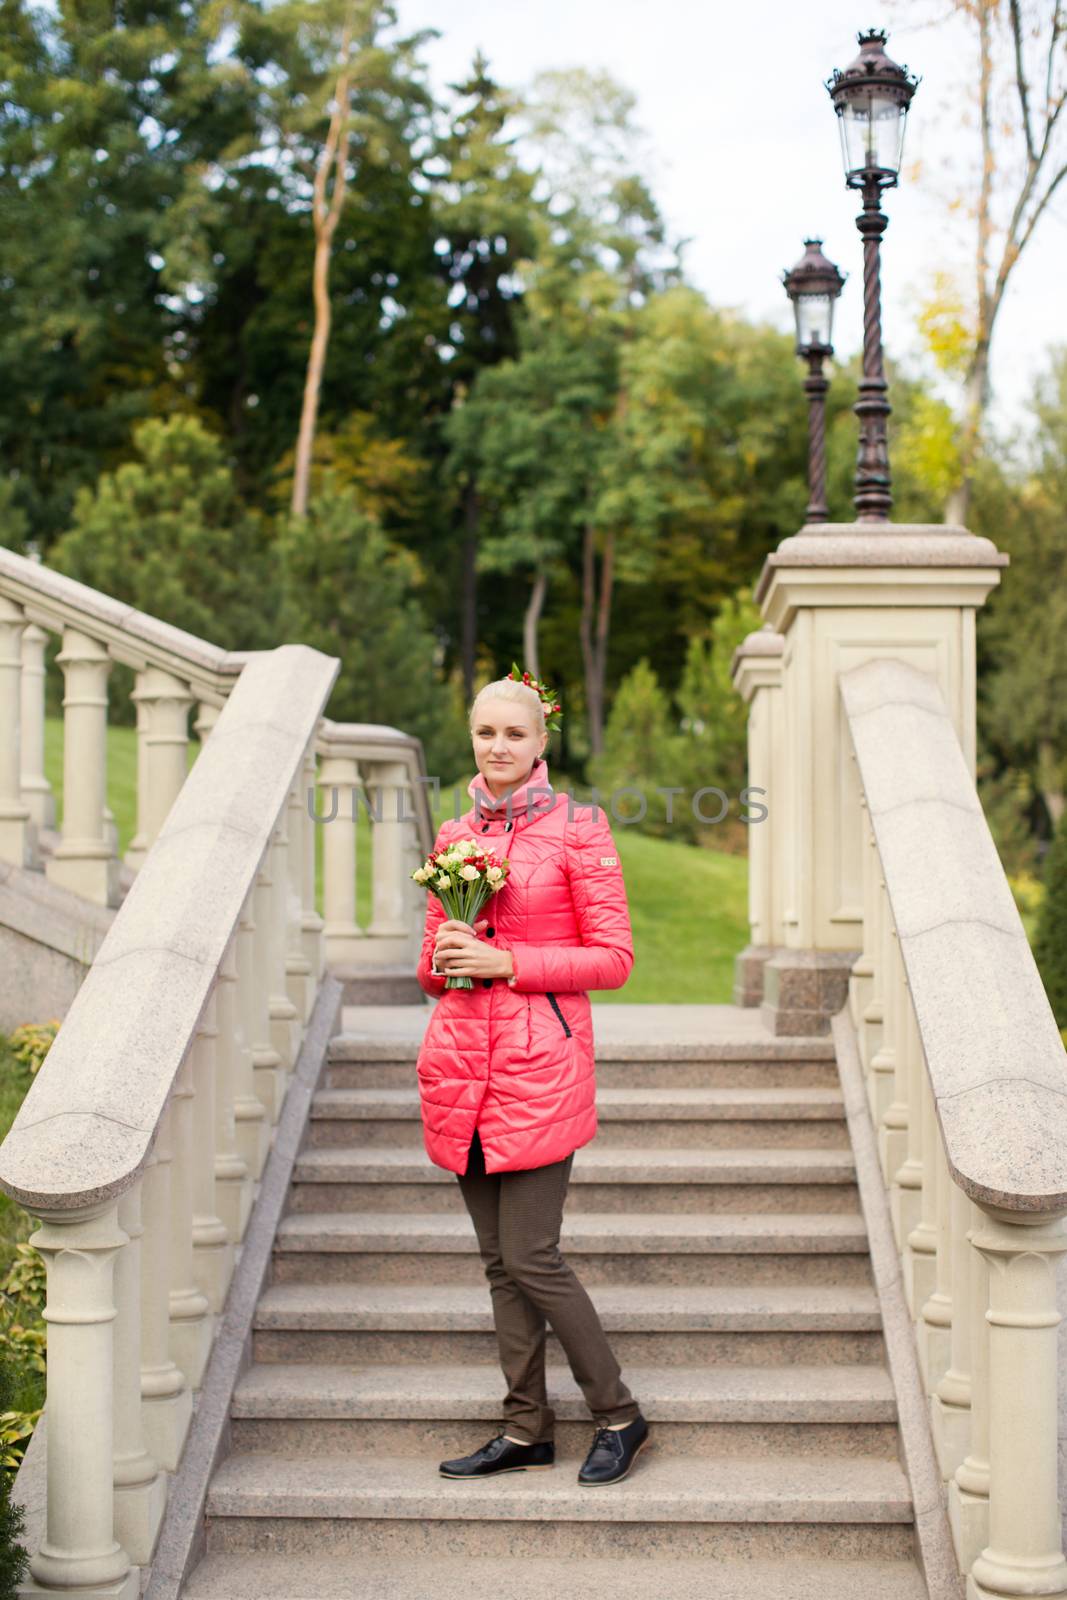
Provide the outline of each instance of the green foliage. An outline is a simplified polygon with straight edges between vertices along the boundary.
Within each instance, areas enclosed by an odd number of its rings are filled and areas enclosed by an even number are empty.
[[[391,540],[361,507],[354,491],[337,488],[327,475],[323,489],[310,501],[307,518],[281,518],[277,546],[284,590],[280,637],[298,640],[342,659],[342,667],[326,711],[332,719],[387,723],[423,739],[429,775],[450,776],[457,752],[469,747],[469,732],[447,690],[438,679],[438,647],[416,597],[423,576],[416,557]]]
[[[1067,1028],[1067,810],[1061,818],[1046,856],[1043,870],[1044,898],[1039,912],[1033,952],[1058,1025],[1062,1029]]]
[[[675,783],[680,742],[673,730],[669,698],[646,658],[642,658],[620,683],[605,727],[604,750],[589,762],[591,782],[605,800],[609,815],[620,819],[634,819],[643,831],[659,837],[674,836],[674,824],[667,821],[666,798],[656,793],[657,786]],[[626,787],[636,788],[640,794],[621,796],[612,804],[611,794]],[[674,811],[677,816],[677,796]]]
[[[38,1071],[49,1051],[61,1024],[59,1019],[55,1018],[45,1023],[39,1024],[26,1023],[15,1028],[10,1036],[10,1045],[16,1060],[24,1064],[33,1076]]]
[[[275,624],[277,606],[264,521],[247,512],[239,499],[223,442],[194,417],[179,415],[168,421],[148,420],[134,427],[135,459],[102,476],[95,490],[81,489],[76,498],[72,528],[53,547],[48,560],[59,570],[189,632],[230,649],[267,648],[278,642]]]
[[[4,1391],[0,1405],[0,1447],[3,1453],[0,1463],[5,1469],[17,1468],[43,1408],[46,1368],[46,1326],[43,1316],[47,1280],[43,1261],[32,1245],[22,1241],[16,1245],[14,1259],[0,1282],[0,1371]],[[0,1551],[2,1547],[2,1504],[0,1500]],[[7,1482],[6,1473],[0,1473],[0,1483]]]
[[[747,731],[748,709],[732,684],[732,662],[735,651],[747,635],[761,627],[761,615],[746,587],[723,602],[706,635],[690,638],[684,671],[676,697],[684,736],[679,774],[675,781],[685,785],[689,794],[711,784],[721,789],[730,797],[733,815],[737,814],[740,794],[747,780]],[[709,796],[701,805],[712,815],[717,809],[715,797]]]
[[[0,1600],[14,1600],[28,1565],[28,1551],[19,1541],[25,1525],[25,1512],[11,1500],[12,1474],[9,1469],[0,1472]],[[11,1439],[12,1433],[17,1434],[20,1424],[15,1420],[17,1414],[10,1409],[14,1385],[1,1348],[0,1350],[0,1446],[3,1450],[3,1468],[10,1469],[21,1459],[20,1438]]]

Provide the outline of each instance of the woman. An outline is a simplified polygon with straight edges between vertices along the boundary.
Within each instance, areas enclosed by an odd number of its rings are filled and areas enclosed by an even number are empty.
[[[475,808],[441,825],[436,850],[459,838],[478,838],[510,861],[508,879],[474,927],[447,917],[437,896],[429,896],[418,975],[422,987],[437,999],[417,1060],[426,1151],[434,1163],[457,1173],[489,1282],[501,1364],[508,1387],[503,1409],[505,1429],[473,1454],[440,1463],[442,1475],[465,1479],[554,1465],[553,1416],[545,1385],[546,1320],[555,1332],[597,1425],[578,1483],[597,1487],[622,1480],[648,1437],[649,1427],[621,1374],[592,1302],[558,1248],[562,1213],[575,1150],[596,1134],[594,1043],[589,988],[621,988],[634,963],[626,890],[610,828],[602,810],[553,792],[542,755],[548,738],[542,686],[505,677],[482,688],[471,707],[470,728],[477,773],[467,788]],[[471,977],[473,988],[445,990],[448,975]]]

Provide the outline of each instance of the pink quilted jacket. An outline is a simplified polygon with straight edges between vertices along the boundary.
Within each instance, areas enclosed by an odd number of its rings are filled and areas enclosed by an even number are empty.
[[[474,1128],[478,1128],[488,1172],[534,1168],[561,1160],[596,1133],[594,1038],[588,989],[620,989],[628,979],[634,960],[628,902],[616,847],[603,809],[571,802],[566,794],[533,798],[531,811],[525,810],[526,790],[547,782],[547,765],[539,759],[525,784],[514,792],[512,817],[468,814],[443,822],[434,845],[440,849],[458,837],[476,837],[510,859],[510,872],[504,888],[490,898],[477,920],[490,923],[478,937],[511,952],[517,981],[513,988],[505,978],[474,978],[472,990],[445,990],[445,979],[430,974],[436,933],[446,914],[438,898],[430,893],[417,975],[424,990],[437,998],[417,1060],[425,1145],[432,1162],[448,1170],[464,1173]],[[468,788],[492,800],[479,773]]]

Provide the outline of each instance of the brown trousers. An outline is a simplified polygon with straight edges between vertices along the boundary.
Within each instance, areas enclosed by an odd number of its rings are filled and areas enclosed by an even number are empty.
[[[574,1156],[539,1168],[486,1174],[480,1137],[475,1129],[466,1172],[457,1178],[476,1232],[490,1289],[501,1364],[508,1387],[503,1407],[504,1432],[526,1443],[552,1440],[555,1414],[547,1399],[545,1376],[546,1318],[557,1337],[597,1425],[621,1424],[636,1418],[640,1408],[625,1383],[592,1301],[559,1250],[562,1213]]]

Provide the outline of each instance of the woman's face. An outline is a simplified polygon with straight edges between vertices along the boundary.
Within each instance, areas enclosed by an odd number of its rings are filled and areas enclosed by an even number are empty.
[[[476,764],[490,792],[497,798],[525,781],[537,760],[543,753],[548,736],[535,733],[530,715],[525,708],[511,701],[487,697],[481,703],[472,727],[472,744]]]

